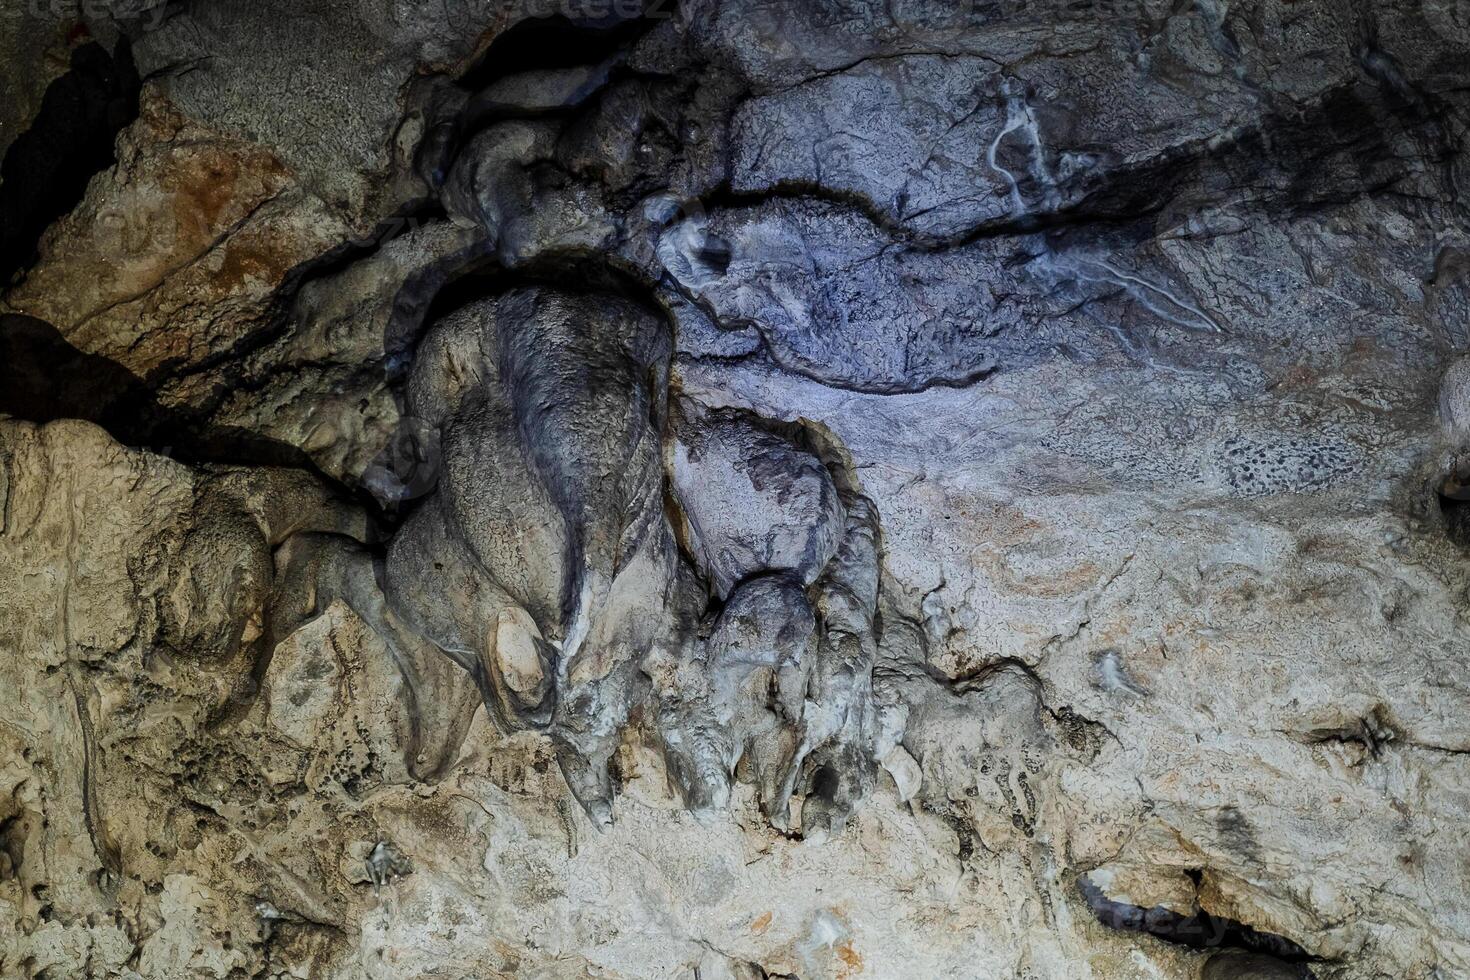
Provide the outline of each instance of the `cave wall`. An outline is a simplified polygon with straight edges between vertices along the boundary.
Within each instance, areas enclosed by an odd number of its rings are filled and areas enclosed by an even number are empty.
[[[174,978],[879,977],[1440,980],[1470,974],[1469,732],[1470,230],[1461,188],[1470,182],[1470,7],[1452,0],[1121,0],[1087,3],[686,0],[355,0],[0,2],[0,691],[0,977]]]

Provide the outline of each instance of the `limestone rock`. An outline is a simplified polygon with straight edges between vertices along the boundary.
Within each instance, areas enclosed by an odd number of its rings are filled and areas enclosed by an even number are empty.
[[[1469,24],[1462,4],[1413,0],[1049,5],[920,0],[447,2],[97,3],[43,10],[0,1],[0,232],[0,975],[26,978],[675,977],[1442,980],[1470,973],[1466,839],[1469,567]]]
[[[1451,363],[1445,372],[1440,386],[1439,403],[1440,421],[1446,436],[1456,442],[1462,442],[1470,432],[1470,362],[1460,358]]]
[[[677,429],[672,468],[672,485],[683,506],[690,545],[718,596],[727,597],[736,584],[761,572],[786,571],[810,585],[835,553],[842,516],[836,489],[820,457],[802,447],[800,433],[785,434],[760,428],[758,420],[740,413],[724,412],[692,420]]]

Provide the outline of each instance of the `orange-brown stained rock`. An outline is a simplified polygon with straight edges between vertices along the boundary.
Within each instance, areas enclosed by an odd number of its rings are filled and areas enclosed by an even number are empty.
[[[153,92],[145,97],[140,119],[119,138],[119,163],[93,180],[82,203],[44,237],[38,263],[4,301],[12,308],[50,322],[78,349],[110,357],[145,378],[161,367],[185,366],[229,346],[262,324],[272,295],[291,268],[331,247],[341,228],[323,213],[322,205],[299,190],[289,169],[267,148],[204,129],[180,117],[162,97]]]

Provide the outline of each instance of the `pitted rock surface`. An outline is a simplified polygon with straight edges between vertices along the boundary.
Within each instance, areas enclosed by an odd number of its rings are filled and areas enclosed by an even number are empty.
[[[1444,980],[1469,974],[1470,602],[1470,9],[1451,0],[1129,0],[1102,4],[716,0],[91,3],[0,3],[0,843],[0,977],[184,980],[524,977]]]

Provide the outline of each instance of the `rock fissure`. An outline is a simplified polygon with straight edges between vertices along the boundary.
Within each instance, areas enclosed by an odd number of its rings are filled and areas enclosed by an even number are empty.
[[[121,18],[24,11],[24,25],[67,39],[0,110],[8,287],[0,335],[0,685],[14,691],[0,745],[0,920],[0,974],[153,978],[453,976],[888,977],[1437,979],[1470,970],[1465,877],[1452,859],[1462,831],[1465,597],[1470,587],[1459,461],[1470,443],[1470,372],[1453,341],[1466,335],[1464,148],[1469,27],[1452,4],[1205,3],[1081,13],[1043,5],[820,2],[397,4],[152,4]],[[52,143],[66,131],[91,147],[64,161]]]

